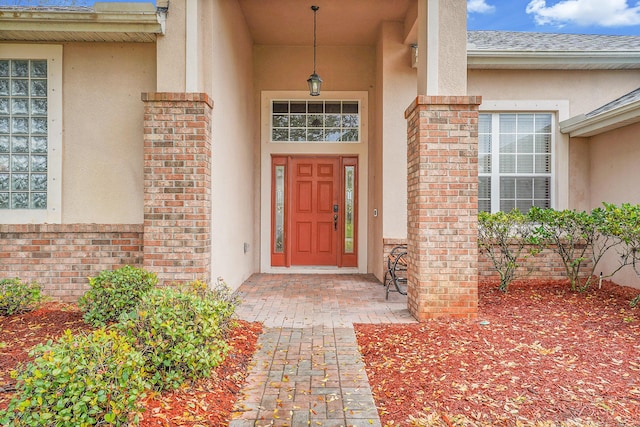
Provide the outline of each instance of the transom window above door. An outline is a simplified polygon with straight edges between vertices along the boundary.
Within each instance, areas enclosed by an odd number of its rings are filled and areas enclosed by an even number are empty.
[[[359,101],[329,100],[312,101],[300,100],[273,100],[271,107],[271,142],[345,142],[349,143],[360,142],[360,128],[361,122]]]

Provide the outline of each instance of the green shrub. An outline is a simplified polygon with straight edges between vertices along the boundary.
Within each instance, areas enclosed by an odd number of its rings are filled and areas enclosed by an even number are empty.
[[[102,326],[111,321],[116,321],[122,313],[133,311],[144,295],[156,286],[158,282],[156,274],[143,269],[131,266],[125,266],[119,269],[111,271],[106,270],[101,272],[97,277],[89,278],[90,290],[83,295],[78,302],[79,307],[84,311],[84,320],[95,326]]]
[[[590,212],[570,210],[557,211],[552,209],[542,209],[535,207],[529,211],[529,219],[537,224],[536,233],[540,240],[545,242],[548,247],[560,256],[572,289],[581,291],[587,289],[601,260],[609,250],[621,248],[622,238],[617,234],[620,229],[619,222],[620,218],[616,218],[611,207],[605,204],[605,209],[597,208]],[[626,264],[623,262],[616,268],[603,277],[611,277]],[[583,278],[584,284],[580,285]]]
[[[31,311],[39,306],[43,298],[41,292],[41,286],[35,282],[30,284],[24,283],[18,278],[12,278],[10,279],[0,279],[0,315],[4,316]]]
[[[99,329],[88,335],[72,335],[68,329],[56,344],[49,343],[36,347],[30,354],[37,357],[17,374],[17,393],[4,414],[0,412],[0,424],[16,426],[83,426],[102,425],[125,426],[131,421],[137,422],[138,403],[148,385],[145,380],[144,359],[140,353],[134,349],[126,338],[115,331]]]
[[[620,241],[620,246],[618,250],[622,266],[627,265],[632,265],[636,275],[640,276],[640,205],[636,204],[624,203],[618,206],[611,204],[603,203],[605,212],[608,222],[608,227],[607,232],[616,238]],[[629,302],[633,308],[640,303],[640,294]]]
[[[229,348],[224,339],[224,328],[235,309],[234,303],[214,298],[214,293],[205,289],[197,290],[192,286],[190,290],[181,290],[169,288],[155,289],[148,293],[133,312],[123,315],[116,327],[132,341],[137,349],[144,355],[154,388],[158,390],[176,388],[187,380],[192,380],[208,376],[212,369],[222,362]]]
[[[199,280],[195,280],[180,288],[185,292],[189,292],[194,293],[200,297],[217,301],[221,308],[226,306],[226,310],[220,310],[219,325],[224,333],[229,327],[229,323],[236,307],[241,303],[239,296],[231,291],[229,287],[223,279],[219,277],[214,284],[210,286],[206,283]]]
[[[522,259],[539,253],[539,242],[533,234],[534,229],[526,216],[516,209],[508,213],[500,212],[492,213],[480,212],[478,217],[479,221],[478,228],[478,241],[479,249],[489,257],[500,277],[499,291],[506,292],[510,283],[517,277],[517,270],[521,265]]]
[[[586,290],[590,283],[593,273],[602,254],[595,254],[599,247],[596,240],[601,236],[600,231],[603,218],[599,215],[592,215],[584,211],[544,209],[533,207],[528,214],[531,221],[537,224],[535,232],[541,242],[560,257],[572,290]],[[592,261],[591,268],[585,275],[584,268],[588,261]],[[580,281],[583,275],[586,280],[582,286]]]

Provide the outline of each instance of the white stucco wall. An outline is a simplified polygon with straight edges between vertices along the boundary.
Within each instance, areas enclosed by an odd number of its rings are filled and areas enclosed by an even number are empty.
[[[63,154],[62,223],[73,223],[133,224],[143,222],[143,104],[140,98],[141,92],[155,91],[155,48],[154,44],[68,43],[63,46]]]
[[[633,70],[469,70],[469,93],[482,95],[483,103],[480,107],[481,112],[489,108],[491,104],[509,103],[526,112],[530,105],[555,103],[567,106],[566,111],[559,110],[557,120],[564,120],[577,115],[591,111],[640,86],[640,74]],[[588,186],[589,174],[584,167],[590,156],[586,146],[579,141],[569,142],[568,136],[556,132],[556,146],[554,150],[556,157],[554,176],[554,207],[558,209],[588,209],[590,198]]]
[[[472,70],[468,73],[468,95],[482,95],[483,103],[480,107],[481,112],[498,105],[510,109],[514,107],[526,109],[535,104],[543,107],[559,105],[563,108],[561,120],[590,111],[640,86],[640,74],[633,70],[568,70]],[[416,71],[403,69],[400,54],[389,49],[383,63],[381,80],[384,96],[379,116],[383,122],[383,238],[406,238],[406,224],[398,220],[406,217],[406,144],[406,121],[394,119],[398,110],[401,114],[415,96]],[[564,177],[555,183],[559,208],[589,209],[590,197],[588,182],[590,172],[584,168],[593,154],[587,151],[587,146],[578,141],[571,145],[567,136],[557,132],[557,141],[563,145],[557,165],[557,177]],[[399,41],[395,39],[388,39],[388,46]],[[401,142],[403,149],[397,149]]]
[[[374,256],[379,260],[383,258],[381,240],[385,238],[406,238],[407,230],[407,161],[407,124],[403,113],[417,95],[416,70],[411,67],[411,47],[403,43],[403,23],[387,22],[382,26],[378,43],[378,80],[380,88],[380,107],[376,114],[376,125],[381,136],[381,147],[378,153],[381,170],[376,170],[377,184],[382,192],[380,215],[382,226],[382,235]],[[374,273],[381,280],[383,273],[383,264],[380,262],[375,265]]]
[[[203,83],[203,88],[208,85],[207,79],[211,80],[211,95],[213,99],[212,137],[212,279],[223,277],[228,284],[235,288],[257,270],[259,243],[256,231],[256,177],[257,173],[255,157],[259,151],[257,144],[257,124],[253,98],[253,76],[252,41],[243,16],[236,1],[221,1],[211,3],[211,47],[207,67],[211,67],[211,74]],[[244,243],[248,243],[248,253],[244,252]]]
[[[588,146],[590,150],[590,178],[589,185],[590,189],[591,209],[602,206],[602,202],[618,204],[627,203],[640,204],[640,192],[637,187],[640,180],[640,169],[637,164],[640,157],[640,141],[638,137],[640,133],[640,124],[634,124],[593,137],[588,140]],[[625,267],[612,278],[617,283],[640,288],[640,280],[631,267]],[[612,252],[607,258],[602,260],[597,269],[607,274],[615,269],[618,264],[617,256]]]
[[[157,38],[157,56],[158,60],[157,73],[157,92],[184,92],[186,79],[186,52],[185,48],[186,34],[186,1],[179,1],[177,2],[170,2],[170,11],[167,15],[166,22],[166,35]]]
[[[469,71],[468,93],[472,95],[482,95],[483,101],[494,100],[568,100],[570,104],[570,117],[588,112],[633,90],[640,86],[640,74],[635,70],[505,70],[477,70],[473,69]]]
[[[584,211],[590,210],[591,206],[590,173],[591,175],[590,159],[591,151],[589,148],[589,140],[586,138],[571,138],[569,144],[569,168],[571,172],[569,186],[570,190],[569,197],[569,206],[573,209]]]

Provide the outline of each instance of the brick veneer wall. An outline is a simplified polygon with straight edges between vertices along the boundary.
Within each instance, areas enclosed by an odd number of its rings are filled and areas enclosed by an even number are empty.
[[[47,295],[68,302],[77,300],[88,288],[88,277],[95,276],[102,270],[118,268],[125,265],[142,265],[142,225],[119,225],[73,224],[68,225],[48,224],[12,225],[0,224],[0,278],[18,277],[23,280],[39,282]]]
[[[203,93],[143,93],[144,107],[144,267],[157,273],[160,281],[167,284],[198,279],[210,282],[211,247],[211,112],[213,105],[208,95]]]
[[[481,102],[481,97],[453,96],[419,96],[404,113],[408,123],[407,157],[408,169],[408,307],[413,316],[420,320],[443,316],[462,318],[477,318],[478,249],[477,240],[478,149],[477,140],[478,107]]]
[[[74,301],[86,291],[89,277],[97,275],[100,271],[128,265],[141,266],[156,273],[163,284],[198,279],[210,282],[211,246],[211,127],[210,122],[212,102],[208,95],[201,93],[145,93],[141,95],[144,103],[144,224],[134,225],[59,224],[19,225],[0,224],[0,278],[19,277],[24,280],[36,280],[43,285],[46,295],[66,301]]]

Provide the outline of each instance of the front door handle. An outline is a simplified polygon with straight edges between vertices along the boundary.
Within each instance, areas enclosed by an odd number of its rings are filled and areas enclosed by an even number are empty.
[[[334,214],[334,231],[337,231],[338,218],[338,214]]]

